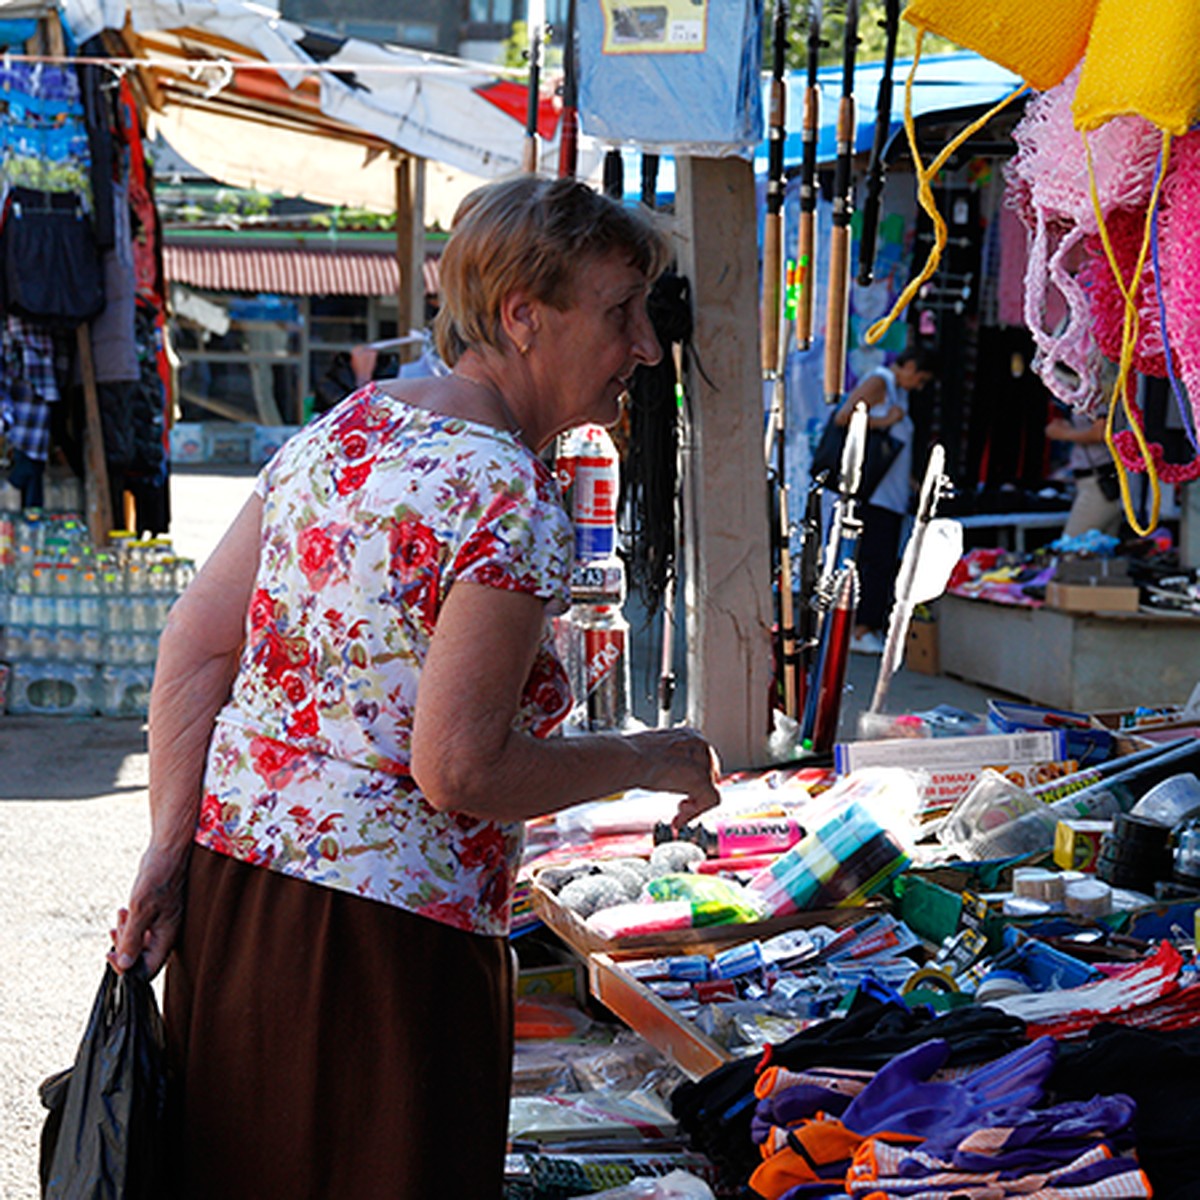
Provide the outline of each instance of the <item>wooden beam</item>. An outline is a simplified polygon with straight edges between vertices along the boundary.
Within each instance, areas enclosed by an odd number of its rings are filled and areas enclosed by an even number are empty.
[[[89,328],[85,322],[76,327],[78,352],[83,389],[85,425],[84,432],[85,488],[85,502],[87,525],[93,546],[98,549],[106,546],[113,523],[108,473]]]
[[[704,365],[707,378],[694,369],[687,382],[694,422],[684,454],[684,525],[688,666],[688,719],[714,742],[726,768],[754,766],[768,762],[772,660],[768,490],[763,452],[764,396],[760,365],[755,190],[752,164],[739,158],[711,159],[680,157],[676,163],[679,258],[681,272],[692,282],[695,360]]]
[[[424,215],[425,159],[402,153],[396,161],[396,252],[399,271],[399,283],[397,317],[397,337],[404,337],[412,330],[424,327],[424,295],[423,268],[425,245]],[[402,362],[416,358],[417,345],[402,346],[398,352]]]

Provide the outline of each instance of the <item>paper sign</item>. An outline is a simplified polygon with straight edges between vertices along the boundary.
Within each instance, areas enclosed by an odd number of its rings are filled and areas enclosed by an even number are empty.
[[[652,2],[630,3],[619,0],[601,0],[605,21],[605,30],[602,50],[606,54],[641,54],[678,52],[701,53],[706,49],[708,0],[656,0]]]

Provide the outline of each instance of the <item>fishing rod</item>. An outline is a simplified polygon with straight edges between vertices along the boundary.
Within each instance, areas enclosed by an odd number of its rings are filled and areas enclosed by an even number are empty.
[[[561,118],[558,174],[560,178],[574,178],[577,172],[579,122],[578,117],[578,86],[576,52],[576,0],[567,0],[563,56],[562,112]]]
[[[538,169],[538,121],[541,53],[545,22],[545,0],[528,0],[527,20],[529,41],[528,46],[529,75],[525,138],[523,150],[522,170],[527,173],[536,173]]]
[[[844,630],[857,605],[858,581],[854,564],[863,523],[859,511],[859,495],[862,486],[869,418],[867,404],[856,404],[849,420],[841,458],[837,486],[838,495],[814,593],[817,644],[815,659],[807,687],[806,703],[801,728],[801,742],[808,748],[816,748],[813,738],[820,717],[828,725],[830,704],[840,705],[840,683],[835,697],[828,692],[837,671],[838,655],[849,652]],[[835,611],[839,613],[837,620],[830,620]]]
[[[776,524],[773,533],[777,566],[779,672],[783,690],[783,713],[797,719],[803,702],[791,559],[791,531],[786,464],[786,368],[788,341],[784,301],[783,242],[784,144],[786,133],[786,56],[789,13],[787,0],[775,0],[773,19],[773,61],[770,87],[768,169],[763,241],[763,280],[761,353],[764,381],[770,384],[772,395],[766,458],[775,494]]]
[[[795,321],[797,343],[802,351],[811,347],[816,274],[814,264],[817,193],[816,175],[820,101],[817,77],[821,44],[822,0],[809,0],[808,16],[806,79],[802,131],[802,157],[799,196],[799,213],[797,263],[797,303]]]
[[[866,716],[882,712],[891,678],[901,665],[909,625],[916,605],[933,599],[943,591],[951,571],[962,554],[962,526],[958,521],[935,517],[938,505],[952,490],[952,482],[945,473],[945,450],[940,444],[935,444],[931,449],[918,501],[913,528],[903,554],[895,586],[895,597],[872,699]]]
[[[773,20],[773,57],[769,96],[768,147],[768,167],[766,187],[766,210],[763,233],[761,360],[764,377],[772,377],[779,367],[783,300],[783,255],[784,143],[786,135],[786,55],[789,12],[787,0],[775,0]]]
[[[847,0],[843,48],[842,84],[837,123],[837,155],[835,167],[831,234],[829,252],[829,282],[826,319],[825,380],[826,401],[832,405],[840,405],[844,399],[849,306],[849,270],[850,224],[853,207],[852,157],[854,150],[855,126],[854,75],[857,42],[858,0]]]
[[[885,0],[885,50],[882,75],[877,96],[873,144],[866,174],[865,195],[860,236],[858,282],[865,287],[874,282],[874,265],[885,169],[885,155],[890,132],[893,91],[893,77],[900,16],[900,0]]]

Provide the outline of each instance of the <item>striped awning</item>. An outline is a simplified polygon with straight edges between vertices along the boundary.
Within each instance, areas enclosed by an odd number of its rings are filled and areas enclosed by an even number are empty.
[[[297,248],[204,247],[169,245],[164,246],[164,267],[167,281],[210,291],[294,295],[340,295],[373,296],[396,295],[399,289],[399,267],[393,252],[331,252]]]

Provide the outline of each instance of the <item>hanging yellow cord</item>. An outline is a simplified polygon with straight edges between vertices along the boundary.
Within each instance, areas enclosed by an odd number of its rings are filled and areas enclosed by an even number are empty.
[[[917,143],[912,107],[912,89],[926,29],[918,25],[913,62],[905,82],[904,126],[917,177],[919,204],[930,218],[934,229],[934,242],[921,273],[904,288],[888,315],[872,324],[864,335],[866,343],[873,346],[882,338],[938,267],[947,239],[946,223],[937,208],[930,185],[951,155],[969,138],[983,127],[1017,97],[1030,89],[1028,84],[1023,85],[957,134],[927,167],[923,167]]]
[[[1117,470],[1121,496],[1126,518],[1137,537],[1147,537],[1157,526],[1160,512],[1161,494],[1159,478],[1144,432],[1130,405],[1127,383],[1139,334],[1140,317],[1135,301],[1136,291],[1143,272],[1151,241],[1154,215],[1169,161],[1172,134],[1164,130],[1161,168],[1156,177],[1147,211],[1141,247],[1129,284],[1124,280],[1110,240],[1099,197],[1091,148],[1086,133],[1081,133],[1085,149],[1091,198],[1101,240],[1110,269],[1124,300],[1124,315],[1118,375],[1108,409],[1105,430],[1105,440]],[[1144,528],[1139,525],[1134,512],[1128,479],[1129,473],[1116,448],[1113,433],[1118,403],[1124,408],[1127,421],[1142,455],[1151,489],[1151,510],[1149,524]]]

